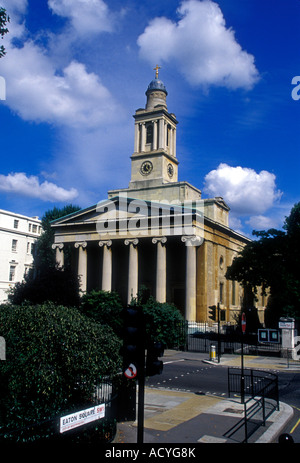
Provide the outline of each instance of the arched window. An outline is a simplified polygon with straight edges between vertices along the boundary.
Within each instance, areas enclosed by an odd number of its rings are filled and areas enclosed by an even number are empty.
[[[148,124],[146,130],[146,144],[152,144],[153,140],[153,126],[152,124]]]

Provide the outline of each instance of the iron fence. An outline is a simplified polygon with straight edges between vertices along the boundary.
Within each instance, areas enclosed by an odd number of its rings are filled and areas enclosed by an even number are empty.
[[[242,430],[243,432],[242,442],[247,442],[253,433],[261,426],[265,426],[267,418],[277,409],[279,411],[278,376],[270,372],[260,370],[244,369],[243,371],[239,368],[228,368],[228,392],[229,398],[232,393],[240,394],[244,409],[244,417],[223,435],[230,438]],[[248,396],[247,400],[243,399]]]
[[[116,376],[112,378],[108,377],[102,378],[100,382],[95,382],[95,389],[94,393],[88,402],[82,402],[78,404],[70,409],[61,410],[60,414],[53,417],[37,420],[28,424],[17,427],[8,423],[5,427],[0,425],[0,443],[18,443],[52,441],[67,441],[78,442],[83,441],[92,442],[94,438],[99,443],[106,443],[112,441],[115,436],[118,411],[118,402],[119,392],[122,386],[120,376]],[[90,408],[100,403],[105,405],[105,418],[84,425],[60,435],[60,417],[83,410]]]
[[[228,390],[229,396],[233,393],[240,394],[244,409],[244,417],[223,435],[231,439],[233,435],[237,435],[239,431],[242,431],[241,442],[247,442],[253,433],[261,426],[265,426],[267,418],[277,409],[279,411],[278,376],[269,372],[258,370],[246,369],[242,370],[237,368],[228,368]],[[244,400],[247,395],[248,399]]]
[[[229,397],[234,393],[240,393],[244,392],[244,396],[249,396],[253,397],[261,394],[261,391],[263,391],[265,397],[275,399],[278,403],[278,378],[276,374],[269,372],[261,370],[255,370],[247,368],[243,369],[244,385],[244,391],[241,391],[241,379],[242,373],[240,368],[228,367],[228,391]]]
[[[258,355],[281,356],[281,344],[272,342],[259,342],[257,334],[248,334],[242,335],[237,325],[226,323],[220,325],[219,332],[217,325],[209,325],[206,323],[198,323],[184,322],[177,325],[178,334],[177,336],[178,342],[173,348],[194,352],[209,353],[211,345],[215,345],[217,351],[219,355],[228,354],[241,354],[241,336],[243,336],[243,351],[245,355]]]

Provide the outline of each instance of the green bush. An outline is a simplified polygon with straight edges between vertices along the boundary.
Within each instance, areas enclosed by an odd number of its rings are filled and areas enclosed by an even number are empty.
[[[116,292],[112,292],[99,290],[92,290],[82,296],[79,308],[82,313],[100,323],[110,326],[114,332],[121,336],[122,322],[121,314],[123,307],[119,296]]]
[[[184,343],[185,336],[184,335],[184,319],[177,307],[170,303],[161,303],[157,301],[151,296],[142,306],[145,318],[147,342],[158,341],[162,342],[166,348],[174,348],[181,347]]]
[[[96,383],[103,375],[115,375],[120,367],[120,341],[108,326],[104,327],[81,314],[77,309],[58,306],[51,303],[40,305],[32,305],[16,306],[4,305],[0,306],[0,318],[1,334],[6,340],[6,361],[0,362],[0,392],[1,396],[0,413],[0,434],[7,430],[25,427],[61,414],[67,414],[69,410],[80,409],[83,404],[91,403]],[[37,436],[34,430],[30,438],[34,440]]]

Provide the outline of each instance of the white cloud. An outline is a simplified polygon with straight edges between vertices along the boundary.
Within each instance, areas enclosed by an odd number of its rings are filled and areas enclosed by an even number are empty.
[[[222,196],[231,208],[233,214],[240,216],[262,216],[268,210],[273,207],[276,202],[281,196],[281,192],[276,188],[275,175],[269,172],[264,170],[258,173],[252,169],[239,166],[233,167],[223,163],[209,173],[205,177],[205,186],[204,191],[213,196]]]
[[[84,64],[73,61],[58,74],[54,64],[44,50],[36,45],[31,41],[27,41],[22,48],[11,47],[3,61],[2,74],[5,78],[7,87],[6,104],[25,120],[58,124],[64,126],[93,128],[104,122],[110,122],[118,111],[118,107],[109,91],[101,82],[96,74],[87,72]]]
[[[57,15],[68,18],[76,31],[79,35],[92,34],[105,31],[110,32],[113,30],[114,23],[113,18],[105,2],[101,0],[48,0],[48,7]]]
[[[207,86],[213,85],[231,88],[251,88],[258,79],[258,72],[254,63],[254,57],[242,49],[235,39],[234,31],[226,26],[222,11],[217,4],[209,0],[187,0],[182,2],[178,10],[180,18],[176,23],[165,17],[156,18],[152,20],[138,39],[141,56],[152,63],[175,62],[180,71],[191,84]]]
[[[12,13],[19,14],[23,14],[26,12],[28,4],[28,0],[1,0],[1,6],[5,8],[10,16]]]
[[[6,175],[0,175],[0,191],[18,194],[33,198],[38,198],[44,201],[49,201],[53,202],[58,201],[68,201],[72,200],[78,196],[77,190],[73,188],[69,190],[60,187],[53,183],[46,181],[40,183],[38,177],[34,176],[28,176],[24,173],[20,173],[13,173]]]
[[[25,26],[23,14],[26,13],[27,0],[14,0],[11,6],[12,16],[9,26],[10,33],[5,36],[5,47],[7,52],[5,59],[1,60],[1,74],[6,80],[6,104],[24,120],[49,123],[67,127],[93,129],[104,123],[108,123],[114,120],[115,116],[120,114],[120,108],[107,88],[101,81],[98,75],[87,70],[84,64],[71,59],[61,66],[57,65],[51,51],[44,48],[30,39]],[[87,9],[100,27],[100,19],[95,12],[106,11],[106,7],[101,0],[78,0],[70,2],[66,0],[58,2],[48,0],[57,10],[62,9],[66,14],[70,9],[74,14],[82,3],[83,13]],[[23,46],[15,46],[14,38],[22,39]],[[92,8],[96,9],[93,16]],[[69,43],[70,50],[73,45]],[[63,41],[62,35],[59,41]],[[84,13],[82,20],[84,24]]]
[[[253,229],[258,230],[266,230],[272,228],[276,228],[278,225],[278,221],[271,217],[269,217],[262,215],[256,215],[258,216],[253,216],[249,218],[246,223]]]

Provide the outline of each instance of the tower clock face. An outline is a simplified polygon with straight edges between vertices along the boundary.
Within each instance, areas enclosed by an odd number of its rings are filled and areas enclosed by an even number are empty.
[[[141,166],[140,171],[142,175],[149,175],[151,172],[153,168],[153,164],[149,161],[144,161]]]
[[[172,165],[172,164],[169,163],[167,167],[167,170],[169,177],[172,177],[174,173],[174,169]]]

